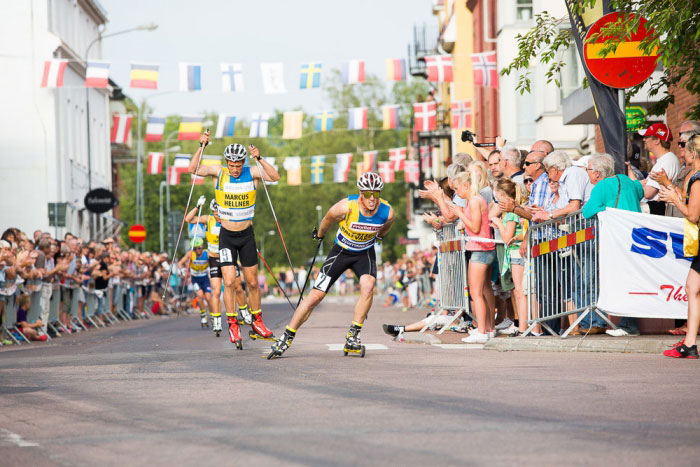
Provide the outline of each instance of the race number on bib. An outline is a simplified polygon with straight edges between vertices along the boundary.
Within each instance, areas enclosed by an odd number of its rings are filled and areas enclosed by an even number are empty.
[[[319,274],[314,284],[314,288],[315,288],[325,293],[327,293],[330,284],[331,278],[323,273],[319,273]]]
[[[219,251],[220,257],[220,261],[221,263],[225,263],[232,262],[232,254],[230,249],[228,248],[224,248]]]

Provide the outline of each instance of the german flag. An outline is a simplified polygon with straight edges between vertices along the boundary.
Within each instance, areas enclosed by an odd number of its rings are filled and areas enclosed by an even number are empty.
[[[202,131],[202,125],[203,117],[182,117],[179,125],[178,134],[178,140],[198,140]]]
[[[134,88],[157,89],[158,85],[159,64],[141,64],[131,63],[131,78],[130,87]]]

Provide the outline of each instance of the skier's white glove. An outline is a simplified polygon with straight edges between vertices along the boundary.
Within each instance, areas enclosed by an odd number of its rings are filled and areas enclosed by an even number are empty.
[[[204,205],[206,201],[206,197],[203,195],[201,196],[200,196],[197,202],[196,208],[197,206],[198,208]]]

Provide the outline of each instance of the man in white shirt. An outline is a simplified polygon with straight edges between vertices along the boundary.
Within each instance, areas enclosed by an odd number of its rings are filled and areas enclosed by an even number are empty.
[[[655,123],[645,130],[640,130],[639,134],[643,136],[644,145],[647,150],[656,158],[656,162],[650,172],[658,172],[664,170],[669,179],[675,183],[681,171],[681,164],[679,159],[670,149],[672,138],[672,133],[666,124],[662,123]],[[646,180],[642,181],[644,188],[644,197],[647,199],[651,214],[661,215],[665,215],[665,204],[658,199],[659,184],[649,176]],[[634,174],[629,171],[628,176],[635,180]]]

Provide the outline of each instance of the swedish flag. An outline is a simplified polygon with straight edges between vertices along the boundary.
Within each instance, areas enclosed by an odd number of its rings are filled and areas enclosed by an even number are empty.
[[[318,156],[312,156],[311,161],[311,184],[322,184],[324,180],[324,176],[325,158],[327,156],[322,155]]]
[[[315,119],[315,131],[320,132],[333,130],[334,115],[334,111],[325,111],[316,114]]]
[[[322,63],[308,63],[306,64],[302,64],[301,70],[300,83],[300,89],[304,89],[319,88],[320,86],[321,73]]]

